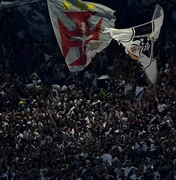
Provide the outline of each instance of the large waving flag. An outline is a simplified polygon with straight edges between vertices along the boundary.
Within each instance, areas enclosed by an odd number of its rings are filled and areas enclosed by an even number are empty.
[[[112,39],[110,35],[102,33],[106,27],[110,27],[110,28],[114,27],[115,23],[115,17],[113,14],[115,11],[105,6],[95,3],[78,0],[47,0],[50,17],[55,34],[56,37],[61,50],[70,71],[74,72],[75,71],[80,71],[84,69],[91,61],[94,56],[102,50],[108,46]]]
[[[122,29],[106,28],[104,32],[105,33],[110,33],[111,37],[116,40],[120,43],[125,47],[125,51],[131,58],[139,61],[145,71],[146,74],[151,83],[155,85],[157,80],[157,67],[156,58],[153,58],[153,52],[154,42],[158,39],[163,22],[164,17],[164,13],[162,8],[158,5],[157,4],[153,15],[152,21],[149,22],[141,25],[126,29]]]

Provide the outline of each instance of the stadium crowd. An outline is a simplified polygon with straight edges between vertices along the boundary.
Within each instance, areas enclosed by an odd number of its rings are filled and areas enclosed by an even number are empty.
[[[84,71],[77,74],[73,74],[68,71],[63,58],[55,43],[47,45],[42,42],[34,41],[14,17],[11,11],[4,14],[1,18],[1,30],[5,33],[1,33],[0,64],[0,154],[0,179],[4,180],[35,180],[39,179],[44,180],[154,180],[176,180],[176,108],[175,104],[176,90],[176,67],[174,63],[174,46],[167,45],[163,45],[165,37],[162,33],[157,43],[158,75],[158,79],[156,89],[146,81],[146,78],[141,76],[143,73],[138,64],[126,56],[122,49],[117,49],[115,54],[111,53],[109,49],[98,54],[88,68]],[[145,86],[145,90],[140,102],[136,102],[134,97],[136,86]],[[98,80],[98,76],[109,73],[110,79]]]

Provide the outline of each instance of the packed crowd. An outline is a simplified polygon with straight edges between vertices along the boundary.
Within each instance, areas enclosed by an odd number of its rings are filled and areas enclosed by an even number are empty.
[[[10,11],[6,15],[6,21],[1,18],[1,28],[5,33],[0,37],[1,41],[0,56],[0,130],[0,179],[11,180],[35,180],[39,179],[62,180],[176,180],[176,109],[175,102],[176,92],[176,68],[174,64],[174,56],[171,56],[172,48],[163,46],[163,33],[157,43],[158,65],[158,80],[156,88],[146,82],[146,78],[141,76],[143,73],[136,62],[129,59],[120,48],[116,54],[110,53],[111,50],[107,49],[96,56],[94,60],[86,70],[77,74],[72,74],[68,71],[63,58],[57,48],[55,43],[48,45],[37,41],[33,41],[27,33],[13,17]],[[145,90],[142,98],[139,103],[134,100],[134,92],[137,85],[145,86]],[[99,80],[98,77],[104,73],[109,74],[110,79]],[[109,61],[113,67],[108,66]],[[9,30],[13,27],[13,31]]]
[[[0,167],[1,178],[28,179],[62,179],[66,180],[113,179],[129,179],[133,180],[142,179],[175,179],[176,155],[175,130],[176,126],[175,92],[175,81],[174,70],[161,68],[158,77],[160,84],[154,91],[152,87],[146,87],[142,100],[137,104],[133,99],[137,76],[130,71],[125,73],[120,74],[118,79],[112,79],[99,83],[102,88],[97,87],[93,80],[95,75],[86,71],[81,79],[77,76],[73,76],[63,79],[56,84],[50,85],[45,85],[39,76],[34,72],[29,78],[25,79],[17,75],[11,75],[1,66],[1,93],[0,136],[1,140],[0,155],[1,162]],[[127,83],[132,88],[128,91],[124,91]],[[128,64],[133,66],[133,60]],[[157,107],[163,106],[162,111]],[[128,66],[124,67],[127,71]],[[127,75],[132,77],[126,78]]]

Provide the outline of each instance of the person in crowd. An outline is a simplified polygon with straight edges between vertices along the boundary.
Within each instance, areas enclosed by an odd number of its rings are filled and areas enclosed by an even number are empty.
[[[15,37],[15,31],[11,34],[6,33],[1,36],[0,61],[0,180],[7,180],[90,180],[176,180],[176,108],[175,104],[176,90],[175,71],[176,67],[174,60],[162,60],[165,47],[157,47],[158,51],[158,58],[162,59],[158,64],[158,81],[155,89],[150,85],[147,84],[145,75],[141,76],[143,73],[140,69],[135,61],[129,59],[121,50],[112,56],[113,68],[108,68],[109,56],[106,50],[96,56],[94,62],[83,71],[76,74],[70,73],[61,59],[63,58],[58,51],[57,45],[52,45],[52,54],[50,51],[50,46],[44,45],[38,41],[28,42],[29,34],[21,27],[16,27],[17,33]],[[139,84],[145,86],[143,95],[141,101],[137,102],[134,99],[135,93],[135,89]],[[100,82],[98,78],[104,72],[109,75],[109,79],[105,79]],[[4,29],[11,25],[7,21],[3,26]],[[15,26],[15,20],[11,21],[8,19]],[[162,39],[159,39],[159,45]]]

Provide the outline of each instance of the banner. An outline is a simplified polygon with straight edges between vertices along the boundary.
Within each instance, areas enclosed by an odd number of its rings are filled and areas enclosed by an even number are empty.
[[[48,11],[47,4],[46,2],[37,2],[39,3],[29,4],[22,6],[17,7],[15,12],[18,19],[22,21],[22,22],[25,26],[27,31],[36,39],[40,41],[46,41],[51,40],[54,36],[53,31],[49,17]]]
[[[5,9],[12,8],[18,6],[22,6],[26,4],[32,3],[40,1],[41,0],[20,0],[22,1],[18,0],[16,1],[12,1],[14,2],[8,1],[1,1],[0,6],[0,11]]]
[[[104,34],[105,33],[110,33],[111,37],[116,40],[119,44],[122,44],[125,48],[125,52],[133,59],[138,61],[141,65],[151,83],[155,85],[156,84],[157,76],[157,67],[156,58],[153,58],[153,54],[154,42],[158,39],[163,22],[164,17],[164,13],[162,8],[158,5],[157,5],[154,12],[153,16],[152,21],[148,22],[144,24],[140,25],[130,28],[125,29],[121,29],[105,28]]]
[[[115,16],[113,15],[115,11],[107,7],[100,4],[85,1],[77,0],[47,0],[48,4],[49,12],[52,24],[55,34],[57,40],[68,67],[70,71],[74,72],[83,70],[84,68],[88,66],[94,56],[108,46],[112,39],[109,34],[103,34],[104,28],[107,27],[115,27]]]

